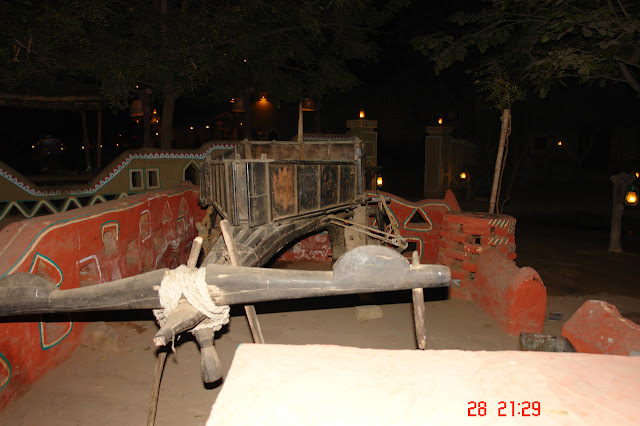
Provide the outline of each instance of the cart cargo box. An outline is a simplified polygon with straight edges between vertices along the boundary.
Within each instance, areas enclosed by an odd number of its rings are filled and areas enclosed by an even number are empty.
[[[201,170],[201,205],[214,205],[222,216],[236,226],[242,225],[252,227],[292,218],[325,214],[358,204],[363,193],[361,157],[361,141],[355,138],[348,140],[309,141],[302,144],[295,142],[244,142],[217,159],[209,159],[203,163]]]

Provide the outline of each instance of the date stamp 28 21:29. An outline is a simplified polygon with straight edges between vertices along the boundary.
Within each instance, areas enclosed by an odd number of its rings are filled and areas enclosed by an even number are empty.
[[[513,417],[520,416],[524,417],[533,416],[540,416],[541,410],[541,405],[539,401],[499,401],[495,407],[487,407],[487,401],[469,401],[467,409],[469,417],[473,417],[478,416],[482,417],[487,415],[487,410],[497,410],[497,416],[502,417]]]

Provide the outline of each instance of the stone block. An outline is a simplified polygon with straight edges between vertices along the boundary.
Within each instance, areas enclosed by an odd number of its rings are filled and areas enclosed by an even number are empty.
[[[309,426],[333,424],[356,425],[626,425],[637,424],[640,413],[638,401],[638,384],[640,380],[640,358],[606,356],[602,355],[506,351],[412,350],[384,350],[325,345],[276,345],[241,344],[236,351],[230,371],[212,409],[206,426],[264,425],[304,425]],[[510,401],[514,401],[513,413]]]
[[[471,238],[470,236],[460,232],[449,231],[445,230],[441,230],[440,233],[441,237],[446,239],[449,240],[462,243],[466,243],[471,242]]]
[[[455,241],[449,240],[442,238],[440,238],[438,242],[438,247],[442,248],[457,249],[455,250],[462,249],[463,245],[464,244]]]
[[[472,260],[472,254],[461,250],[452,249],[444,248],[440,248],[438,253],[441,253],[446,257],[462,261],[468,260]]]
[[[467,223],[462,225],[462,229],[465,234],[472,235],[491,236],[491,226],[487,223]]]
[[[356,306],[356,313],[355,315],[357,320],[365,322],[370,320],[383,318],[384,315],[381,307],[377,305],[365,305],[363,306]]]
[[[469,261],[463,261],[462,264],[461,268],[466,271],[475,272],[477,272],[477,264],[476,262],[472,260],[467,260]]]
[[[597,300],[589,300],[583,304],[573,316],[563,326],[562,335],[570,340],[578,352],[599,353],[621,355],[629,355],[633,351],[640,351],[640,326],[634,322],[621,316],[619,312],[615,306],[606,302]]]
[[[456,270],[452,269],[451,272],[451,278],[454,279],[464,280],[470,278],[470,272],[465,270]]]

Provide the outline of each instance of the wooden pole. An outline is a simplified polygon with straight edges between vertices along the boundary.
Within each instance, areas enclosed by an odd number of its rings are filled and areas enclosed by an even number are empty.
[[[510,127],[510,121],[511,117],[509,108],[504,108],[502,116],[502,124],[500,137],[494,172],[492,191],[490,201],[489,212],[490,214],[494,213],[498,195],[498,189],[504,154],[505,143],[507,138]]]
[[[224,219],[220,223],[222,233],[229,256],[229,261],[232,266],[240,266],[230,229],[228,220]],[[264,344],[264,339],[257,316],[254,305],[244,305],[245,310],[251,331],[254,342]]]
[[[152,387],[151,403],[149,408],[147,426],[153,426],[155,422],[157,407],[159,396],[159,391],[161,379],[167,355],[167,351],[166,348],[162,348],[158,354],[154,376],[154,381]]]
[[[414,320],[417,344],[417,345],[420,350],[425,350],[427,347],[427,342],[426,325],[425,312],[424,293],[422,288],[414,288],[412,291],[414,314]],[[414,251],[412,255],[412,262],[413,266],[420,266],[420,260],[418,252]]]

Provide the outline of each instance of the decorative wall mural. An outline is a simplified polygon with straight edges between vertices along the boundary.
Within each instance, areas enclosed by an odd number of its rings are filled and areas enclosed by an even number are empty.
[[[11,365],[5,356],[0,352],[0,391],[8,384],[11,379],[12,370]]]
[[[40,339],[42,349],[47,350],[57,345],[66,337],[67,337],[73,328],[73,323],[70,321],[43,322],[41,321],[39,325]],[[56,263],[46,256],[36,252],[29,271],[31,273],[40,276],[53,284],[57,287],[61,287],[63,280],[63,275],[61,270]]]

